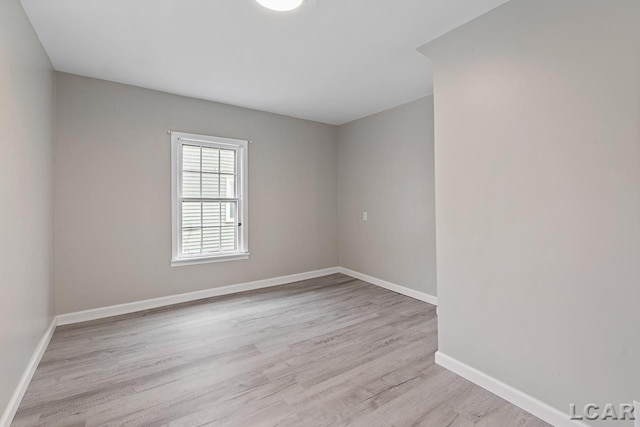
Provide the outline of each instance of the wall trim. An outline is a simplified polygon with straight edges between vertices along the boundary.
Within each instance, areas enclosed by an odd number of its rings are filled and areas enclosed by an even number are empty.
[[[57,323],[57,318],[54,316],[49,326],[42,336],[21,377],[11,398],[0,419],[0,427],[9,427],[15,415],[27,389],[51,339],[55,330]]]
[[[577,420],[570,420],[569,415],[497,379],[481,371],[438,351],[435,355],[435,360],[437,364],[453,372],[513,404],[556,427],[589,427],[584,422]]]
[[[11,399],[0,420],[0,427],[9,427],[16,413],[24,395],[54,333],[56,326],[62,326],[138,312],[150,309],[157,308],[219,296],[278,286],[329,275],[340,273],[401,294],[432,304],[437,306],[437,297],[417,291],[348,269],[340,267],[332,267],[324,269],[226,286],[157,298],[63,314],[55,316],[37,346],[21,378]]]
[[[433,305],[437,306],[437,297],[423,292],[418,291],[396,284],[371,276],[352,270],[342,267],[338,267],[339,272],[346,275],[372,284],[401,294]]]
[[[56,324],[60,326],[95,320],[157,308],[214,297],[277,286],[337,273],[339,272],[338,266],[324,269],[278,277],[231,285],[192,292],[138,301],[116,305],[58,315]]]

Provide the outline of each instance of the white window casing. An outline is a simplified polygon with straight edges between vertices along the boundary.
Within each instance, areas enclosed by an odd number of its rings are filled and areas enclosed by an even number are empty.
[[[245,259],[249,259],[248,239],[248,141],[218,137],[175,132],[171,132],[172,228],[172,253],[171,266],[175,266]]]

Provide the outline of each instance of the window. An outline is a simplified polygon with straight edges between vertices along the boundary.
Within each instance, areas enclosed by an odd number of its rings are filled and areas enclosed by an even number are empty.
[[[172,152],[172,209],[173,233],[172,266],[248,258],[247,219],[247,185],[248,141],[199,135],[171,132]]]

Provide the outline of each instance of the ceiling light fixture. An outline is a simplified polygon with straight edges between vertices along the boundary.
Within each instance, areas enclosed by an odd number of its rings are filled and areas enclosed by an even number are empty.
[[[302,4],[304,0],[255,0],[260,4],[265,7],[272,10],[279,11],[289,11],[298,8]]]

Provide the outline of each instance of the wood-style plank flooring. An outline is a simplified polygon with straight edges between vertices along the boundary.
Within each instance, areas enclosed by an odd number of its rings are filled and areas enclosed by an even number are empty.
[[[437,321],[435,307],[343,275],[338,274],[279,287],[222,297],[57,329],[20,406],[12,426],[122,426],[162,425],[175,426],[434,426],[460,427],[477,426],[547,426],[544,422],[433,363],[437,344]]]

